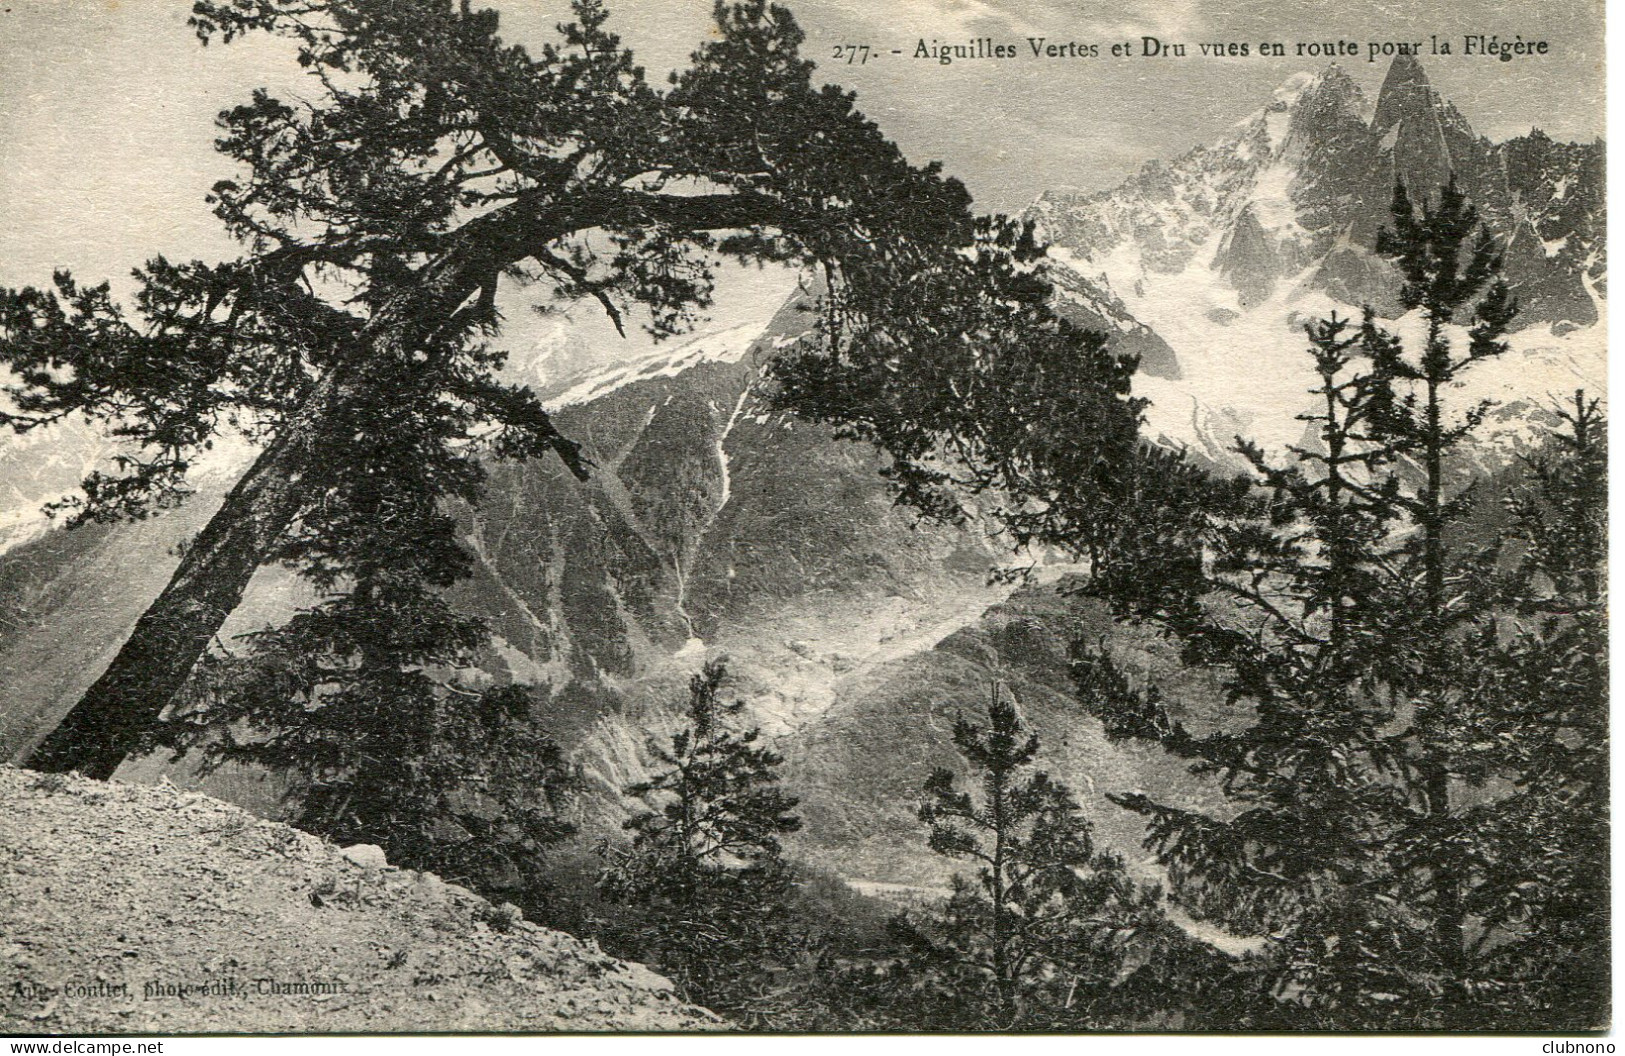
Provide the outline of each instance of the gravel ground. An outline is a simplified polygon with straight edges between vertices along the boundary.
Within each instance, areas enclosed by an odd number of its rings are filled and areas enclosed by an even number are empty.
[[[198,793],[48,775],[0,765],[0,1021],[0,1034],[32,1034],[629,1031],[708,1031],[725,1027],[712,1013],[680,1003],[667,981],[644,967],[610,958],[593,944],[510,917],[470,891],[428,874],[389,867],[376,847],[341,849]]]

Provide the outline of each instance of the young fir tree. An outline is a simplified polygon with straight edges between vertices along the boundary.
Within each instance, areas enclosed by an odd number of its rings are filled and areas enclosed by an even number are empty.
[[[1445,477],[1445,460],[1480,423],[1485,407],[1472,408],[1456,422],[1446,416],[1443,397],[1476,362],[1506,353],[1502,337],[1518,309],[1505,282],[1499,278],[1501,260],[1487,231],[1478,229],[1477,215],[1451,178],[1435,207],[1426,203],[1418,216],[1402,184],[1395,186],[1394,229],[1381,233],[1377,249],[1396,263],[1404,277],[1399,297],[1406,308],[1420,311],[1427,327],[1423,345],[1415,360],[1406,358],[1399,340],[1373,332],[1367,346],[1376,378],[1409,391],[1401,398],[1384,402],[1376,424],[1382,440],[1395,452],[1420,461],[1425,475],[1419,487],[1394,493],[1394,506],[1416,528],[1402,552],[1399,590],[1389,592],[1389,603],[1406,606],[1417,648],[1395,671],[1394,689],[1409,695],[1416,713],[1408,741],[1409,757],[1425,784],[1425,809],[1441,830],[1429,852],[1436,935],[1432,949],[1449,972],[1461,973],[1467,953],[1463,888],[1471,880],[1459,874],[1470,866],[1452,853],[1463,842],[1447,838],[1453,822],[1452,782],[1464,777],[1452,761],[1465,750],[1473,705],[1463,683],[1479,660],[1460,643],[1475,640],[1467,629],[1484,618],[1481,605],[1453,603],[1452,560],[1446,541],[1447,524],[1465,518],[1474,499],[1470,488],[1450,494]],[[1469,323],[1466,346],[1458,349],[1445,328],[1455,322]]]
[[[787,966],[797,955],[799,936],[787,908],[792,881],[779,838],[801,827],[792,811],[798,800],[780,788],[778,770],[783,757],[760,745],[760,730],[735,730],[732,720],[744,709],[743,701],[726,702],[718,696],[727,674],[723,662],[712,661],[691,679],[683,725],[665,740],[651,738],[647,745],[656,773],[624,790],[644,807],[624,823],[632,838],[629,848],[604,847],[605,864],[598,887],[605,900],[625,907],[625,914],[603,924],[602,935],[617,950],[648,961],[672,977],[687,998],[755,1025],[780,1009],[775,966]]]
[[[476,468],[433,444],[401,449],[392,419],[443,416],[413,428],[429,435],[452,420],[421,394],[379,388],[390,395],[359,415],[353,456],[367,486],[335,491],[291,532],[284,559],[300,568],[319,599],[280,626],[245,635],[240,650],[205,658],[179,719],[154,728],[153,739],[178,750],[199,748],[206,768],[229,762],[252,763],[286,777],[299,826],[340,843],[377,843],[395,864],[439,873],[490,894],[525,901],[541,882],[543,851],[575,830],[561,811],[579,782],[560,750],[537,723],[525,687],[486,685],[474,666],[490,635],[483,622],[455,612],[441,592],[468,571],[469,558],[439,498],[448,493],[466,497],[479,478]]]
[[[1168,925],[1157,910],[1158,892],[1139,887],[1125,873],[1122,861],[1095,848],[1089,826],[1068,789],[1033,767],[1039,740],[1023,728],[1016,706],[994,687],[985,728],[962,720],[954,725],[954,742],[981,788],[979,796],[959,788],[954,773],[940,768],[928,778],[918,817],[930,827],[929,845],[937,853],[976,865],[974,880],[956,873],[952,895],[938,914],[905,914],[894,921],[895,936],[907,950],[904,960],[876,984],[892,989],[893,1014],[915,1029],[1075,1029],[1104,1026],[1124,1011],[1113,1002],[1112,988],[1130,973],[1131,948],[1166,942]]]
[[[1522,822],[1597,787],[1596,777],[1542,775],[1554,745],[1594,739],[1597,684],[1581,695],[1559,690],[1594,669],[1600,653],[1566,652],[1578,674],[1522,667],[1524,679],[1492,677],[1530,648],[1504,626],[1514,600],[1489,587],[1491,558],[1452,539],[1471,507],[1472,490],[1449,476],[1450,456],[1480,422],[1482,406],[1452,421],[1442,399],[1475,362],[1501,353],[1514,307],[1472,209],[1452,185],[1418,215],[1401,189],[1395,200],[1396,233],[1381,242],[1406,276],[1402,298],[1426,323],[1425,344],[1413,356],[1368,313],[1358,331],[1335,319],[1309,327],[1319,409],[1302,417],[1316,426],[1319,444],[1290,448],[1291,462],[1277,463],[1254,445],[1241,445],[1267,495],[1255,517],[1214,524],[1203,573],[1188,580],[1177,604],[1148,605],[1133,582],[1116,582],[1124,608],[1156,620],[1180,641],[1187,661],[1220,670],[1237,721],[1202,730],[1187,729],[1153,686],[1136,685],[1100,650],[1080,646],[1076,670],[1082,696],[1113,737],[1153,741],[1215,779],[1232,808],[1218,815],[1133,794],[1114,797],[1149,820],[1148,838],[1182,901],[1229,927],[1269,937],[1277,1000],[1327,1027],[1474,1026],[1498,1009],[1529,1006],[1533,977],[1494,952],[1527,946],[1536,924],[1517,903],[1519,891],[1585,902],[1573,879],[1552,876]]]
[[[1504,502],[1511,523],[1479,563],[1498,615],[1479,629],[1477,679],[1468,689],[1499,737],[1474,743],[1496,794],[1464,808],[1463,826],[1477,835],[1462,902],[1474,931],[1467,951],[1496,988],[1486,995],[1484,1024],[1523,1030],[1531,1023],[1567,1030],[1597,1029],[1610,1019],[1609,744],[1605,565],[1607,553],[1606,425],[1597,403],[1580,392],[1558,414],[1560,424],[1534,454],[1521,459],[1520,478]]]

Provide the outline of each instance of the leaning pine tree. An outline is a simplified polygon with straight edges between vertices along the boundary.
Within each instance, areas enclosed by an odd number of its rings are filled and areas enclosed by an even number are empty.
[[[913,166],[841,90],[815,86],[794,19],[766,0],[716,4],[716,30],[668,86],[652,85],[613,31],[600,0],[576,0],[556,39],[533,53],[501,39],[495,12],[452,0],[198,0],[191,23],[206,44],[262,33],[287,40],[310,77],[309,99],[288,102],[262,90],[219,116],[218,147],[240,170],[212,191],[216,216],[245,249],[240,259],[217,264],[155,260],[140,272],[133,304],[60,274],[54,287],[0,294],[0,362],[17,376],[0,422],[24,432],[82,415],[124,444],[118,464],[88,477],[76,520],[142,516],[187,498],[187,476],[202,452],[224,436],[244,435],[257,453],[110,663],[28,760],[32,767],[107,776],[151,734],[264,564],[302,565],[304,528],[335,510],[366,508],[368,449],[381,443],[423,459],[422,482],[439,501],[479,493],[482,458],[558,457],[580,478],[591,472],[576,445],[558,433],[534,392],[507,380],[487,342],[516,298],[547,308],[598,304],[617,328],[639,322],[657,338],[688,331],[709,305],[717,266],[729,261],[821,268],[847,327],[838,341],[816,349],[838,375],[885,382],[846,389],[834,405],[787,385],[784,405],[842,423],[886,446],[906,487],[944,447],[977,452],[982,423],[999,421],[1006,389],[1038,376],[1093,408],[1075,423],[1085,444],[1134,432],[1124,367],[1044,308],[1042,284],[1014,283],[1022,268],[995,249],[1015,225],[972,217],[967,191],[933,165]],[[906,300],[909,326],[884,333],[867,325],[876,313]],[[975,345],[997,338],[999,355],[976,355]]]
[[[1318,409],[1307,416],[1319,443],[1291,449],[1285,463],[1244,442],[1263,494],[1253,516],[1214,518],[1204,541],[1209,558],[1178,596],[1129,576],[1105,581],[1123,610],[1158,622],[1181,643],[1186,661],[1219,670],[1237,721],[1195,731],[1182,723],[1154,686],[1138,685],[1101,649],[1080,644],[1075,670],[1084,700],[1114,737],[1152,741],[1218,781],[1232,808],[1218,815],[1129,793],[1115,799],[1148,819],[1148,838],[1181,901],[1226,926],[1269,938],[1271,987],[1281,1009],[1300,1009],[1303,1024],[1326,1027],[1475,1027],[1504,1014],[1521,1023],[1605,1022],[1593,975],[1585,1008],[1560,1013],[1549,1002],[1554,953],[1598,938],[1596,857],[1568,811],[1605,793],[1593,745],[1603,739],[1597,565],[1595,527],[1599,467],[1593,422],[1578,425],[1559,453],[1576,464],[1545,472],[1544,491],[1589,474],[1590,486],[1537,500],[1519,491],[1513,537],[1487,549],[1463,542],[1475,499],[1471,483],[1451,474],[1451,455],[1482,421],[1482,405],[1452,419],[1443,398],[1478,361],[1501,354],[1515,306],[1499,277],[1499,258],[1454,185],[1418,213],[1402,189],[1395,194],[1395,229],[1379,244],[1404,273],[1403,299],[1425,322],[1424,346],[1409,351],[1368,313],[1359,328],[1337,318],[1308,327]],[[1526,541],[1562,516],[1563,570],[1538,573],[1550,549]],[[1496,573],[1511,563],[1524,571],[1515,589]],[[1533,581],[1546,585],[1539,605],[1524,595]],[[1568,936],[1561,946],[1541,946],[1552,932]]]
[[[359,416],[351,457],[368,486],[339,490],[291,530],[285,557],[299,568],[318,599],[278,627],[267,627],[205,657],[169,721],[153,727],[149,738],[181,753],[192,749],[206,771],[227,762],[256,765],[284,777],[298,826],[336,842],[379,844],[395,865],[435,872],[491,895],[526,901],[541,881],[545,850],[574,831],[564,809],[579,780],[533,713],[532,691],[519,685],[492,685],[476,665],[490,634],[484,622],[453,610],[443,590],[468,572],[470,561],[442,497],[474,498],[472,466],[433,444],[402,448],[395,440],[411,428],[430,430],[447,411],[426,394],[392,386]]]

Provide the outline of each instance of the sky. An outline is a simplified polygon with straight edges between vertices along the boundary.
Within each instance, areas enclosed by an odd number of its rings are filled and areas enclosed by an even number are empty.
[[[1216,137],[1268,100],[1271,90],[1295,72],[1322,68],[1329,60],[1292,55],[1296,42],[1352,40],[1361,53],[1338,61],[1374,98],[1388,61],[1367,62],[1368,42],[1446,39],[1459,51],[1464,33],[1547,41],[1548,54],[1512,59],[1422,55],[1429,77],[1481,133],[1500,140],[1538,125],[1556,138],[1590,140],[1602,131],[1602,0],[1441,0],[1431,3],[1372,0],[887,0],[787,0],[807,34],[805,53],[819,62],[818,76],[857,91],[859,104],[917,163],[937,158],[968,185],[982,210],[1018,211],[1045,190],[1109,188],[1152,158],[1168,158]],[[120,275],[158,251],[180,258],[234,256],[203,201],[208,186],[231,171],[212,151],[214,114],[262,85],[291,95],[308,89],[285,44],[260,38],[202,48],[185,25],[188,0],[0,0],[0,286],[43,282],[54,267],[69,266],[86,279]],[[681,63],[710,28],[710,0],[610,0],[613,23],[656,80]],[[980,36],[1027,51],[1026,38],[1097,45],[1099,57],[1034,61],[960,61],[947,66],[910,57],[920,41],[963,44]],[[565,12],[564,0],[496,0],[508,39],[539,48]],[[1112,43],[1138,45],[1144,35],[1188,45],[1185,59],[1110,56]],[[1250,43],[1248,58],[1204,58],[1197,50],[1202,41]],[[846,44],[871,46],[880,56],[862,65],[836,61],[834,50]],[[1261,40],[1287,44],[1286,58],[1258,57]]]

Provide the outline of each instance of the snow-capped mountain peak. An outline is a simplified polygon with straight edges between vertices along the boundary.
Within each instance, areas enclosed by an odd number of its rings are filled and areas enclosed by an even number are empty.
[[[1537,131],[1498,145],[1476,134],[1464,115],[1432,86],[1418,60],[1405,56],[1392,64],[1373,108],[1352,76],[1338,66],[1293,75],[1219,138],[1166,162],[1153,160],[1117,188],[1097,193],[1047,193],[1029,211],[1067,278],[1057,278],[1061,299],[1114,305],[1113,327],[1159,343],[1173,354],[1173,370],[1142,371],[1140,391],[1163,404],[1151,412],[1153,428],[1187,444],[1228,446],[1234,431],[1257,431],[1276,418],[1284,423],[1270,441],[1297,442],[1291,413],[1306,390],[1303,323],[1333,313],[1354,318],[1367,303],[1389,318],[1399,313],[1397,275],[1374,251],[1378,231],[1389,224],[1394,183],[1404,183],[1415,201],[1431,197],[1452,177],[1474,203],[1492,235],[1505,247],[1507,277],[1520,298],[1525,336],[1517,346],[1569,377],[1578,371],[1600,389],[1602,292],[1606,286],[1601,144],[1558,144]],[[1216,441],[1203,422],[1233,431]]]

